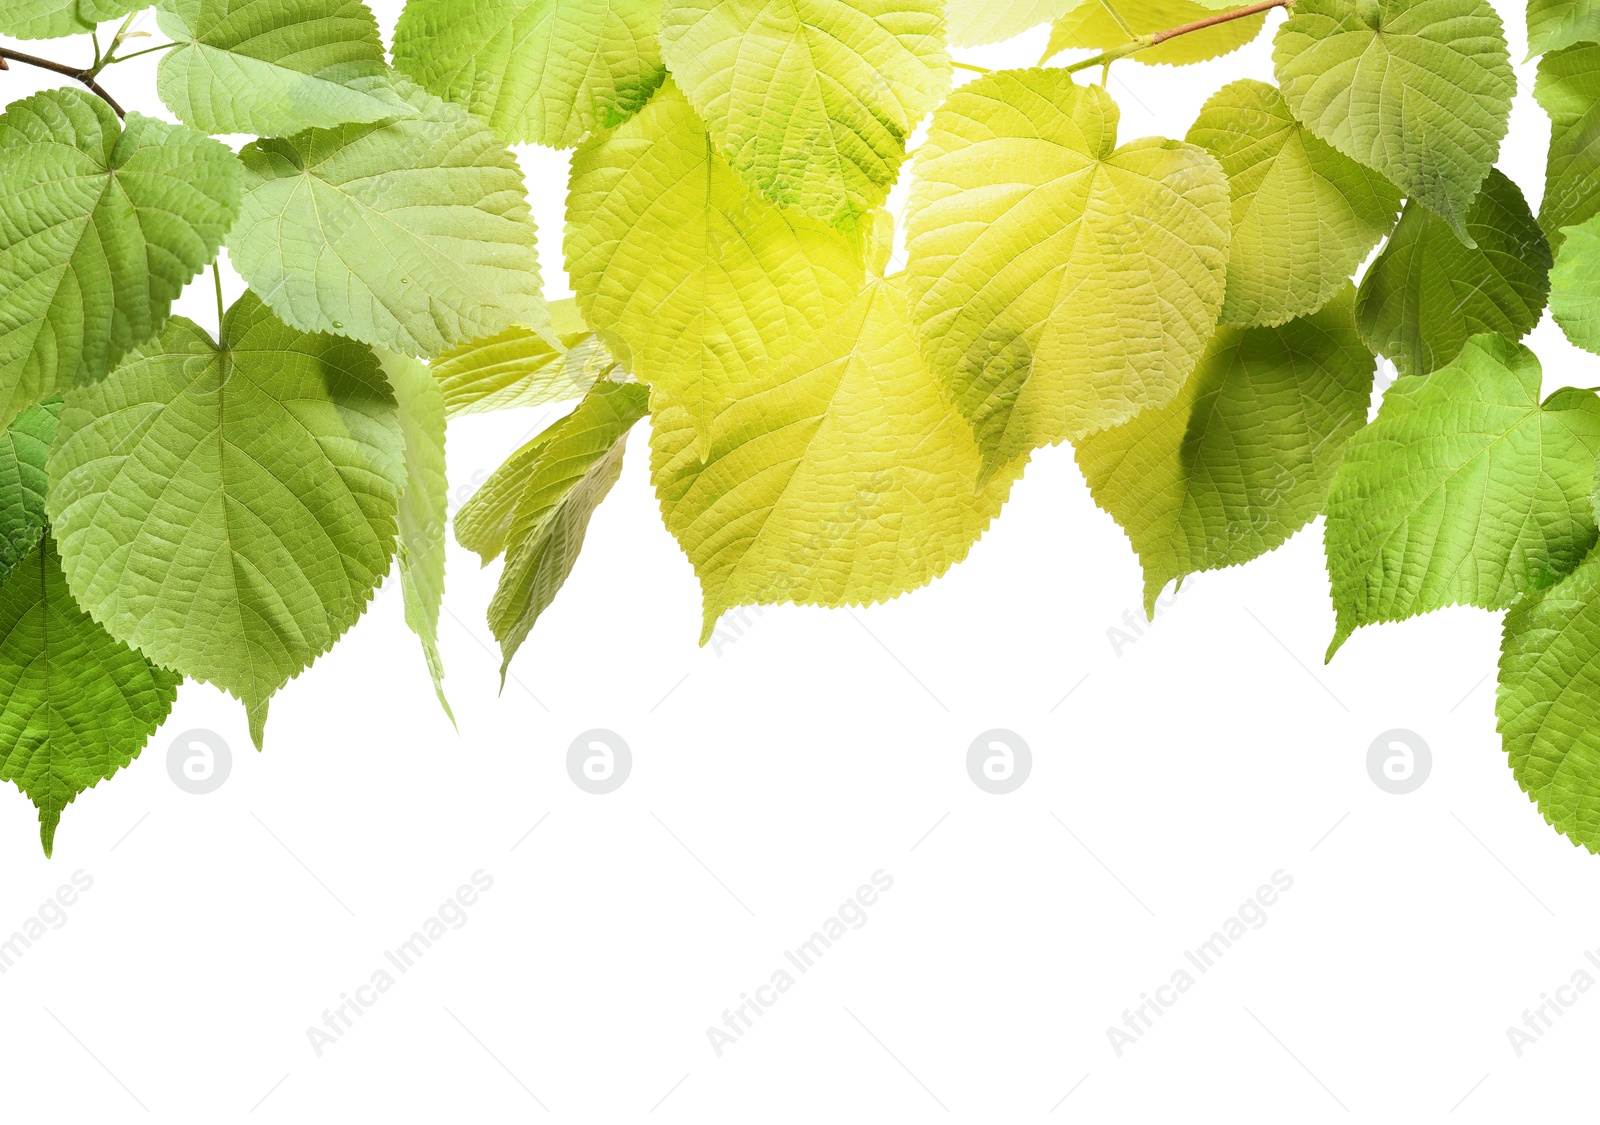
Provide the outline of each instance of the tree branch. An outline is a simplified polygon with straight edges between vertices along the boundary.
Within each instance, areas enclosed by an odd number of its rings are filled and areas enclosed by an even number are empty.
[[[6,59],[56,73],[81,83],[103,100],[115,111],[119,118],[126,118],[126,113],[122,108],[97,82],[92,72],[9,49],[0,47],[0,67],[9,68],[4,66]]]
[[[1127,44],[1105,51],[1098,55],[1072,63],[1063,68],[1069,72],[1107,65],[1112,62],[1174,38],[1221,24],[1265,12],[1273,8],[1292,6],[1293,0],[1262,0],[1248,6],[1215,14],[1186,24],[1137,37]]]

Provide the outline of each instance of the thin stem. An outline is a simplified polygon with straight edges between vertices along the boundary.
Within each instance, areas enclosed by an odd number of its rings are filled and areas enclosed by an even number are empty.
[[[1138,34],[1122,15],[1111,0],[1099,0],[1102,6],[1126,37],[1131,40],[1138,38]]]
[[[1291,6],[1294,0],[1261,0],[1248,6],[1216,14],[1172,28],[1137,37],[1131,42],[1070,64],[1062,68],[1069,72],[1105,65],[1171,39],[1221,24],[1265,12],[1273,8]]]
[[[125,111],[95,80],[94,76],[90,71],[76,68],[6,48],[0,47],[0,60],[10,60],[63,75],[81,83],[107,103],[117,114],[119,118],[126,117]]]
[[[225,316],[225,307],[219,263],[213,260],[212,269],[215,285],[218,314],[218,338],[220,341],[223,330],[223,323]]]
[[[119,56],[107,60],[106,65],[125,62],[138,57],[156,52],[165,51],[177,46],[176,41],[151,47],[126,55]]]
[[[952,60],[951,65],[956,68],[968,71],[982,75],[987,75],[992,73],[991,69],[973,64],[965,63],[960,61]]]

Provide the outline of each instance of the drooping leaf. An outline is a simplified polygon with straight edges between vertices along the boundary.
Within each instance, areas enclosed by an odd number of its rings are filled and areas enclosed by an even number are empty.
[[[1591,554],[1579,567],[1547,592],[1510,610],[1504,622],[1496,704],[1498,726],[1514,777],[1552,827],[1591,852],[1600,852],[1600,727],[1593,719],[1600,707],[1600,554]]]
[[[446,554],[445,539],[449,498],[445,455],[446,413],[443,393],[425,366],[413,359],[383,350],[377,354],[397,404],[396,414],[404,442],[406,484],[398,505],[396,546],[407,626],[418,636],[439,703],[454,724],[454,716],[442,687],[444,672],[436,631],[444,592]]]
[[[395,66],[437,95],[459,103],[486,120],[509,143],[536,143],[559,148],[571,147],[592,131],[615,126],[642,107],[665,75],[656,41],[662,0],[484,0],[468,5],[456,0],[409,0],[395,29]]]
[[[581,396],[615,364],[608,352],[577,316],[575,300],[551,302],[552,327],[560,347],[542,335],[520,326],[449,351],[431,363],[433,376],[443,391],[447,412],[450,416],[537,405]]]
[[[239,163],[225,146],[192,130],[133,113],[122,126],[105,102],[85,92],[59,88],[13,103],[0,118],[0,425],[10,421],[26,406],[68,387],[99,380],[130,350],[159,331],[182,287],[212,259],[239,210],[242,176]]]
[[[536,235],[517,162],[489,128],[462,109],[397,78],[397,89],[418,112],[413,118],[308,131],[286,139],[263,139],[242,149],[247,181],[241,217],[228,242],[232,262],[250,285],[285,322],[304,331],[333,332],[409,355],[432,356],[519,323],[540,331],[548,326],[535,251]]]
[[[1275,37],[1274,62],[1277,78],[1290,109],[1313,133],[1343,153],[1376,170],[1461,232],[1468,208],[1494,162],[1506,129],[1515,82],[1499,16],[1485,0],[1299,0]]]
[[[45,508],[48,485],[46,461],[56,433],[60,404],[59,399],[26,408],[0,435],[0,583],[37,546],[47,521]]]
[[[1552,316],[1572,343],[1600,355],[1600,214],[1580,225],[1565,229],[1566,237],[1550,274],[1550,303]]]
[[[1600,399],[1592,391],[1563,388],[1540,403],[1541,369],[1531,350],[1486,333],[1472,338],[1454,361],[1424,377],[1403,377],[1389,389],[1374,422],[1354,437],[1329,495],[1325,544],[1337,626],[1329,657],[1357,627],[1375,622],[1396,621],[1457,603],[1498,610],[1537,590],[1546,588],[1577,565],[1597,539],[1591,497],[1600,445]]]
[[[1464,245],[1449,226],[1425,207],[1409,202],[1390,240],[1364,276],[1357,297],[1357,320],[1369,348],[1389,358],[1402,375],[1422,375],[1456,358],[1469,336],[1493,331],[1513,340],[1520,339],[1539,322],[1550,287],[1551,252],[1517,185],[1497,170],[1492,170],[1466,216],[1465,229],[1476,245]]]
[[[171,710],[182,677],[157,666],[110,636],[80,609],[68,589],[52,537],[45,535],[0,587],[0,779],[14,782],[38,807],[41,841],[46,857],[52,854],[55,832],[64,808],[78,795],[130,763]]]
[[[1232,232],[1221,321],[1237,325],[1276,324],[1317,310],[1340,289],[1371,250],[1392,229],[1400,202],[1399,190],[1378,174],[1329,147],[1294,120],[1276,87],[1246,79],[1221,88],[1203,107],[1185,139],[1212,152],[1227,174],[1232,202]]]
[[[898,173],[909,134],[950,88],[951,67],[945,47],[941,2],[935,0],[669,0],[662,15],[661,52],[676,81],[733,167],[769,199],[821,220],[853,228],[861,216],[883,202]]]
[[[1238,49],[1256,38],[1264,25],[1265,12],[1186,34],[1136,52],[1129,58],[1144,64],[1182,65],[1214,58]],[[1083,0],[1053,22],[1045,59],[1069,49],[1110,50],[1132,41],[1101,0]],[[1116,10],[1136,34],[1144,35],[1187,24],[1215,14],[1215,8],[1190,0],[1114,0]]]
[[[5,0],[0,6],[0,34],[22,39],[54,38],[87,33],[95,29],[98,23],[120,18],[147,5],[148,0]]]
[[[1556,51],[1581,42],[1591,43],[1600,42],[1600,5],[1594,0],[1529,0],[1527,11],[1528,53],[1529,57]]]
[[[389,80],[382,42],[372,12],[358,0],[158,0],[158,26],[177,46],[163,55],[158,72],[158,90],[164,103],[183,121],[207,133],[252,133],[284,137],[307,129],[417,115],[417,109],[395,92]]]
[[[652,473],[665,522],[695,567],[703,592],[705,643],[723,611],[744,604],[862,605],[882,601],[922,586],[964,558],[1004,502],[1024,462],[1013,461],[976,488],[981,456],[965,423],[944,398],[915,338],[900,277],[872,282],[815,340],[721,411],[713,421],[711,449],[703,463],[693,449],[694,425],[682,407],[657,405],[652,418]]]
[[[392,396],[377,359],[365,345],[333,336],[301,333],[278,321],[252,292],[227,311],[220,345],[189,320],[175,317],[159,337],[130,356],[107,380],[67,395],[51,460],[48,507],[73,596],[108,632],[162,665],[223,688],[246,703],[255,744],[261,745],[268,698],[327,649],[359,618],[394,554],[397,503],[406,485],[404,446]]]
[[[1347,280],[1344,289],[1317,312],[1274,327],[1219,327],[1193,375],[1169,404],[1145,410],[1125,424],[1079,440],[1076,457],[1097,503],[1122,525],[1144,566],[1146,614],[1169,582],[1196,572],[1240,564],[1274,549],[1321,512],[1349,440],[1365,423],[1376,362],[1356,332],[1352,309],[1354,291]]]
[[[1117,107],[1100,86],[1078,86],[1064,69],[995,72],[957,90],[935,116],[930,136],[917,154],[909,209],[908,275],[913,313],[936,371],[977,435],[988,472],[1034,448],[1102,430],[1173,398],[1203,351],[1222,305],[1230,226],[1228,184],[1220,166],[1204,149],[1183,142],[1146,137],[1116,148]]]
[[[1562,228],[1579,224],[1600,212],[1600,122],[1600,45],[1584,44],[1544,56],[1540,62],[1533,95],[1551,119],[1551,133],[1539,219],[1553,250],[1559,250],[1563,237]]]
[[[550,605],[576,563],[591,516],[619,477],[627,432],[648,410],[648,390],[642,384],[603,380],[595,384],[576,409],[547,428],[511,456],[458,512],[455,523],[458,542],[481,556],[485,565],[504,551],[505,567],[488,612],[488,621],[503,653],[501,676],[542,612]]]
[[[613,131],[583,144],[574,155],[565,240],[566,263],[583,317],[633,375],[687,409],[707,449],[706,427],[725,403],[742,395],[781,359],[814,335],[854,296],[863,276],[860,241],[816,220],[777,207],[753,192],[717,153],[693,109],[669,79],[643,111]]]

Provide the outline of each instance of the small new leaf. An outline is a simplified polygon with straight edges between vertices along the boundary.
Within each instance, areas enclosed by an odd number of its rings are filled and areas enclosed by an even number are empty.
[[[1039,446],[1082,437],[1172,399],[1198,361],[1222,307],[1230,225],[1228,183],[1220,165],[1204,148],[1178,141],[1146,137],[1116,148],[1117,107],[1101,86],[1080,86],[1062,68],[995,72],[958,89],[936,114],[928,140],[917,152],[909,209],[908,279],[913,315],[931,361],[984,450],[985,474]]]
[[[452,416],[543,404],[580,397],[615,364],[606,349],[578,319],[574,300],[568,299],[550,303],[555,342],[523,326],[513,326],[502,333],[461,346],[442,355],[431,363],[432,375],[443,391],[447,413]]]
[[[49,857],[62,811],[77,795],[129,764],[170,712],[182,677],[155,665],[106,633],[78,606],[68,588],[52,537],[46,535],[0,587],[0,779],[14,782],[37,806],[43,850]]]
[[[1593,391],[1564,388],[1540,403],[1541,368],[1532,351],[1487,333],[1470,339],[1458,358],[1425,377],[1404,377],[1390,388],[1374,422],[1356,435],[1333,483],[1328,502],[1325,546],[1338,625],[1328,658],[1357,627],[1375,622],[1397,621],[1457,603],[1498,610],[1551,585],[1577,565],[1597,539],[1591,495],[1600,448],[1600,400]]]
[[[1495,159],[1506,129],[1515,83],[1500,19],[1486,0],[1299,0],[1277,33],[1273,56],[1277,78],[1290,109],[1312,132],[1343,153],[1387,176],[1407,195],[1435,211],[1463,236],[1466,212]]]
[[[656,41],[662,0],[496,0],[467,4],[457,0],[409,0],[395,29],[395,66],[435,94],[460,104],[486,120],[507,143],[536,143],[558,148],[571,147],[591,132],[619,124],[643,106],[665,75]]]
[[[1551,286],[1551,249],[1515,183],[1494,169],[1467,213],[1465,227],[1473,245],[1464,244],[1444,221],[1426,208],[1409,201],[1388,243],[1364,276],[1358,294],[1356,316],[1364,338],[1372,350],[1389,358],[1402,375],[1422,375],[1455,359],[1470,336],[1491,331],[1516,341],[1538,324]]]
[[[394,556],[397,502],[406,486],[404,444],[391,391],[370,348],[344,338],[299,332],[277,320],[252,292],[227,311],[220,345],[189,320],[175,317],[159,337],[130,356],[107,380],[67,395],[50,461],[49,512],[73,595],[110,634],[164,666],[224,688],[247,704],[253,740],[261,746],[268,698],[322,653],[358,619]]]
[[[1320,513],[1348,443],[1365,422],[1375,364],[1356,331],[1352,312],[1353,288],[1346,281],[1344,290],[1317,312],[1275,327],[1219,327],[1194,373],[1171,403],[1145,410],[1126,424],[1085,437],[1077,443],[1077,459],[1097,503],[1122,525],[1144,565],[1146,614],[1169,582],[1195,572],[1241,564],[1275,548]]]
[[[158,72],[158,91],[164,103],[184,122],[206,133],[254,133],[266,136],[286,136],[307,129],[417,115],[418,110],[393,90],[375,18],[362,0],[158,0],[158,26],[177,46],[163,55]]]
[[[547,428],[509,458],[456,515],[457,542],[479,554],[485,565],[504,551],[505,567],[488,612],[488,622],[502,650],[501,682],[512,659],[543,611],[551,604],[576,562],[592,514],[619,477],[627,432],[648,410],[648,389],[639,383],[597,382],[574,411]]]
[[[444,671],[436,634],[444,590],[446,553],[445,548],[449,498],[445,456],[446,412],[443,393],[424,365],[411,358],[384,351],[377,353],[397,404],[397,418],[403,438],[407,479],[397,510],[397,555],[407,624],[420,640],[439,703],[453,724],[455,720],[442,686]]]
[[[1213,153],[1227,174],[1232,202],[1232,232],[1221,321],[1236,325],[1275,324],[1318,310],[1342,287],[1371,250],[1393,228],[1401,195],[1385,178],[1331,148],[1294,119],[1277,88],[1248,78],[1223,87],[1207,101],[1185,138]]]
[[[354,124],[250,143],[241,151],[247,182],[241,217],[228,242],[231,260],[248,283],[285,322],[304,331],[337,333],[408,355],[433,356],[518,323],[542,331],[550,322],[541,294],[534,227],[517,161],[488,127],[465,111],[399,79],[396,87],[417,112],[416,116],[374,124]]]
[[[964,421],[943,397],[910,323],[901,276],[887,281],[872,281],[818,338],[723,409],[712,422],[710,452],[703,461],[693,450],[694,425],[683,407],[658,404],[652,416],[652,472],[665,523],[682,546],[700,578],[704,605],[702,645],[725,610],[747,604],[863,605],[890,599],[927,583],[964,558],[1000,509],[1025,462],[1014,461],[977,488],[980,454]]]
[[[26,406],[70,387],[102,379],[124,354],[159,331],[183,286],[214,257],[240,206],[242,174],[239,162],[225,146],[192,130],[131,112],[124,126],[105,102],[86,92],[59,88],[13,103],[0,118],[0,425],[10,421]]]

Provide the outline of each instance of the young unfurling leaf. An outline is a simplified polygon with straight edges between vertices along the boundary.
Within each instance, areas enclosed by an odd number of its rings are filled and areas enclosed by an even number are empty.
[[[550,605],[577,561],[591,516],[619,477],[627,432],[648,410],[648,389],[640,384],[602,380],[596,384],[572,413],[555,422],[516,452],[490,477],[456,517],[457,541],[480,555],[485,565],[504,552],[506,565],[487,615],[503,654],[501,677],[542,612]]]

